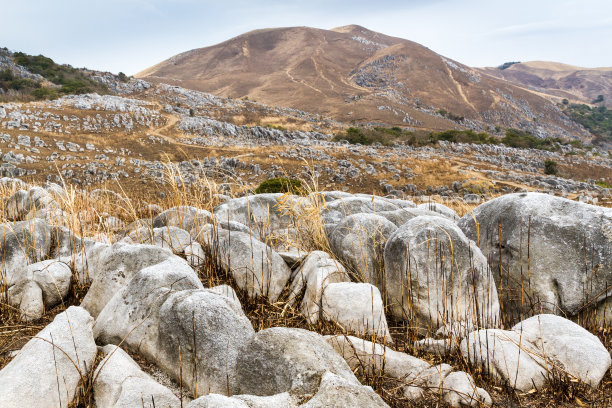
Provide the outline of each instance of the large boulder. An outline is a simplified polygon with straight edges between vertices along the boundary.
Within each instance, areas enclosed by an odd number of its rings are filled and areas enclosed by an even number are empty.
[[[311,323],[314,323],[321,317],[322,309],[320,308],[322,295],[326,287],[332,283],[350,281],[349,277],[345,269],[339,262],[332,259],[330,255],[322,251],[312,251],[304,260],[300,267],[295,271],[291,285],[288,303],[292,305],[305,288],[304,296],[302,302],[301,311]]]
[[[150,245],[117,243],[100,249],[99,253],[90,257],[89,272],[93,280],[88,292],[82,302],[81,306],[88,310],[96,318],[110,300],[123,286],[127,285],[134,275],[142,269],[162,262],[174,256],[170,250]]]
[[[5,214],[8,220],[13,221],[23,220],[28,214],[37,214],[40,210],[47,209],[59,209],[59,206],[50,193],[42,187],[32,187],[29,191],[21,190],[16,191],[7,201],[5,205]],[[36,216],[36,218],[44,218],[42,217]]]
[[[337,323],[347,331],[369,337],[374,336],[384,340],[388,343],[392,342],[384,312],[384,305],[378,288],[367,283],[341,282],[329,284],[323,292],[321,303],[323,318]]]
[[[0,256],[2,260],[0,269],[3,273],[5,281],[7,286],[11,286],[20,280],[20,276],[27,272],[27,265],[33,263],[43,260],[49,253],[51,249],[52,239],[52,229],[45,221],[38,219],[32,220],[0,224]]]
[[[288,282],[292,272],[281,256],[267,245],[250,234],[220,229],[210,234],[208,239],[204,239],[201,243],[216,251],[220,261],[224,268],[231,273],[234,280],[240,289],[247,291],[250,297],[267,297],[270,302],[275,302]]]
[[[462,218],[458,224],[467,237],[477,242],[483,252],[487,250],[497,287],[502,288],[500,298],[504,305],[504,313],[509,321],[518,321],[523,312],[533,310],[575,317],[586,308],[610,309],[609,284],[612,279],[612,209],[594,206],[540,193],[520,193],[506,195],[484,203]],[[605,317],[608,323],[612,317],[609,313]]]
[[[330,372],[336,374],[351,384],[360,386],[359,382],[345,361],[319,334],[301,329],[276,327],[260,331],[243,346],[239,353],[234,376],[231,386],[231,394],[248,394],[266,396],[287,392],[297,395],[311,395],[315,394],[325,373]]]
[[[95,332],[97,340],[102,343],[123,344],[147,358],[178,381],[181,377],[179,361],[182,361],[182,380],[184,385],[193,392],[209,392],[226,393],[238,351],[254,334],[254,330],[237,302],[224,295],[204,289],[192,269],[180,258],[172,257],[158,264],[141,270],[109,301],[97,318]]]
[[[347,197],[343,197],[325,204],[321,211],[324,223],[331,224],[338,224],[345,218],[350,215],[361,213],[371,214],[386,211],[391,211],[401,209],[402,207],[384,198],[373,196],[366,197],[352,196]]]
[[[159,310],[167,298],[174,292],[193,289],[203,289],[202,284],[196,275],[184,260],[176,256],[172,256],[167,259],[154,265],[146,267],[135,273],[129,282],[116,291],[97,316],[94,332],[97,342],[104,344],[124,344],[137,352],[154,359],[158,352],[159,324]]]
[[[190,206],[177,206],[164,211],[152,219],[152,228],[171,227],[177,227],[187,231],[198,228],[213,221],[212,214],[208,211]]]
[[[539,388],[554,374],[566,374],[593,386],[597,386],[612,364],[609,352],[598,338],[573,322],[555,315],[537,315],[520,322],[509,330],[499,330],[495,329],[481,330],[471,333],[461,343],[460,350],[470,363],[481,366],[488,373],[507,382],[510,386],[521,391],[528,391],[534,387]]]
[[[395,317],[415,324],[422,333],[433,332],[439,329],[450,330],[458,335],[455,328],[463,333],[475,327],[495,327],[499,320],[499,306],[495,284],[486,259],[477,246],[465,236],[461,230],[449,218],[422,216],[413,219],[402,226],[388,239],[384,253],[386,282],[384,288],[390,308],[391,314]]]
[[[48,408],[67,407],[74,398],[78,386],[82,380],[86,378],[97,353],[97,349],[92,332],[93,318],[84,309],[73,306],[55,317],[54,321],[44,328],[21,349],[16,357],[0,371],[0,407],[7,408],[37,407]]]
[[[347,407],[360,408],[387,408],[389,407],[375,391],[370,387],[357,384],[331,372],[325,372],[322,377],[318,392],[306,403],[299,406],[305,408],[343,408]]]
[[[141,228],[131,232],[128,236],[132,241],[143,244],[154,245],[163,248],[168,248],[174,253],[180,254],[184,252],[184,248],[192,243],[190,233],[178,227],[169,226],[150,229],[146,228]]]
[[[255,334],[250,322],[241,309],[239,304],[226,296],[209,290],[191,290],[174,293],[163,304],[159,313],[159,328],[156,359],[156,364],[178,381],[180,377],[178,364],[179,358],[179,345],[182,355],[183,369],[182,380],[192,392],[204,393],[209,392],[226,394],[228,390],[239,353]]]
[[[55,260],[47,260],[28,265],[25,274],[19,276],[19,281],[9,288],[8,293],[9,305],[21,309],[21,318],[26,321],[35,320],[43,316],[45,308],[49,309],[59,304],[68,294],[72,278],[72,272],[69,266],[62,262]]]
[[[158,383],[150,376],[141,370],[139,366],[126,352],[114,345],[108,345],[102,348],[105,358],[99,363],[94,374],[93,388],[96,408],[125,408],[140,407],[151,408],[155,407],[172,408],[178,408],[181,404],[180,400],[166,387]]]
[[[446,206],[439,203],[433,202],[427,202],[429,203],[424,203],[417,206],[417,208],[421,208],[436,213],[453,221],[458,221],[460,218],[456,212],[452,209]]]
[[[296,202],[297,197],[279,193],[269,193],[248,196],[232,199],[216,207],[212,212],[218,220],[223,222],[234,221],[249,226],[251,230],[256,230],[260,232],[271,230],[277,230],[289,228],[293,223],[293,219],[285,209],[290,207]]]
[[[365,214],[362,213],[348,216],[333,229],[329,238],[331,248],[335,255],[346,264],[354,275],[359,281],[373,284],[382,287],[383,254],[385,244],[390,235],[397,230],[396,226],[385,218],[376,214]]]
[[[389,347],[352,336],[341,335],[325,336],[328,342],[347,362],[353,371],[369,375],[383,375],[408,382],[416,378],[422,372],[430,367],[429,363],[416,357],[403,353],[394,350]]]

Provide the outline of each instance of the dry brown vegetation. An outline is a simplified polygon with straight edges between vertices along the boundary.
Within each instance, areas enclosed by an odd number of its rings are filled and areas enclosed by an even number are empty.
[[[478,386],[485,388],[492,396],[495,406],[511,408],[522,407],[571,407],[576,406],[609,407],[612,402],[612,376],[608,373],[598,388],[594,389],[561,374],[552,373],[552,382],[542,390],[519,393],[468,364],[458,351],[442,357],[425,353],[414,348],[413,344],[418,337],[418,330],[408,324],[390,320],[389,324],[394,342],[393,348],[419,357],[431,363],[445,362],[472,375]],[[232,278],[221,266],[215,252],[215,247],[207,248],[206,263],[196,271],[205,287],[226,283],[235,288],[245,313],[257,330],[278,326],[305,328],[323,334],[351,334],[333,322],[321,320],[316,324],[310,324],[297,308],[287,303],[287,288],[278,302],[271,304],[263,299],[253,299],[234,285]],[[126,224],[151,215],[142,209],[145,201],[150,202],[149,198],[117,186],[125,197],[117,201],[117,196],[108,193],[93,201],[86,192],[70,188],[67,195],[60,199],[61,206],[68,213],[63,223],[80,236],[90,236],[97,233],[104,233],[110,236],[121,231],[101,222],[105,214],[112,214],[120,217]],[[0,370],[11,360],[11,352],[20,348],[59,313],[71,305],[79,305],[89,286],[80,286],[74,278],[68,297],[62,304],[46,312],[41,320],[31,323],[20,322],[19,312],[7,304],[5,300],[0,301]],[[308,208],[295,209],[281,201],[279,208],[293,216],[298,238],[293,244],[305,250],[321,249],[331,253],[320,216],[319,205],[325,205],[317,200]],[[364,384],[372,386],[392,408],[419,407],[444,407],[444,403],[436,393],[428,393],[425,399],[416,403],[407,400],[401,393],[402,386],[407,384],[387,376],[383,372],[368,370],[364,367],[356,373]],[[197,185],[188,187],[179,182],[166,185],[166,198],[154,200],[165,209],[180,205],[191,205],[211,211],[220,202],[217,194],[222,191],[214,181],[205,179]],[[94,407],[92,383],[94,379],[93,372],[85,377],[72,408]],[[583,323],[590,322],[589,329],[598,336],[608,349],[612,349],[612,328],[587,319]],[[462,216],[475,206],[456,202],[444,202],[453,208]],[[0,217],[4,217],[4,203],[14,189],[3,189],[0,193]],[[131,353],[145,371],[154,372],[156,368],[141,357]],[[313,179],[304,183],[308,193],[315,193],[319,188],[318,181]],[[180,179],[181,175],[173,165],[168,165],[165,172]],[[6,298],[6,286],[0,285],[0,292],[4,293]],[[237,194],[242,186],[236,185]],[[99,354],[96,363],[102,359]]]

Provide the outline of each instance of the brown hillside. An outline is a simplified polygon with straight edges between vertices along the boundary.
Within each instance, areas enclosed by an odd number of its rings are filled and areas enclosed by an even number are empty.
[[[566,98],[573,102],[590,103],[602,94],[607,105],[612,107],[612,67],[590,68],[578,67],[559,63],[542,61],[533,61],[515,64],[504,70],[497,68],[483,68],[482,72],[495,77],[506,80],[538,92],[552,96],[554,100]]]
[[[379,123],[429,129],[470,128],[490,131],[510,127],[522,128],[543,136],[587,137],[584,131],[571,122],[548,100],[532,92],[492,77],[442,56],[414,42],[377,33],[358,26],[352,25],[329,30],[300,27],[269,29],[253,31],[214,46],[193,50],[177,55],[136,75],[155,82],[162,82],[236,98],[247,98],[273,105],[285,106],[327,115],[348,123]],[[441,109],[447,111],[446,118],[437,112]]]

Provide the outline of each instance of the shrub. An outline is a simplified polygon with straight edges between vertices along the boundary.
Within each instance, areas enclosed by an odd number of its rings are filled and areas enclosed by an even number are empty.
[[[56,99],[58,98],[58,94],[56,89],[46,87],[42,87],[32,91],[32,96],[39,100],[47,99],[51,100]]]
[[[194,117],[195,115],[194,109],[192,108],[190,108],[189,111],[189,115],[190,117]]]
[[[119,81],[123,82],[127,82],[129,78],[128,77],[125,73],[121,72],[119,72],[117,76]]]
[[[255,192],[257,194],[270,193],[284,193],[301,194],[302,190],[302,182],[297,179],[278,178],[274,178],[263,181],[256,189]]]
[[[548,175],[556,175],[558,171],[557,168],[557,164],[554,160],[547,159],[544,163],[544,173]]]

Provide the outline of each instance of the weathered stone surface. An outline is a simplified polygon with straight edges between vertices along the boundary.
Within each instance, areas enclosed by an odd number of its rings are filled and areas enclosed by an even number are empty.
[[[333,336],[324,336],[328,342],[347,362],[353,371],[363,371],[370,375],[383,374],[390,377],[402,380],[410,381],[417,377],[420,373],[429,368],[430,364],[423,360],[405,353],[398,352],[388,347],[352,336],[338,335]]]
[[[170,250],[150,245],[118,243],[101,249],[96,255],[89,258],[89,272],[93,280],[92,284],[81,305],[96,317],[111,299],[123,286],[127,285],[134,275],[142,269],[159,263],[174,256]]]
[[[200,393],[209,392],[225,394],[229,389],[236,362],[242,347],[246,345],[255,334],[250,322],[236,302],[223,295],[207,290],[189,290],[175,293],[169,296],[160,309],[159,314],[159,336],[157,342],[157,354],[155,358],[157,365],[179,381],[179,344],[181,348],[183,365],[183,382],[193,393],[197,387]]]
[[[19,281],[9,289],[8,293],[9,297],[9,304],[21,310],[22,320],[31,321],[42,317],[45,308],[51,308],[59,304],[67,295],[69,291],[72,278],[72,272],[66,264],[55,260],[47,260],[28,265],[24,275],[19,276]]]
[[[133,242],[158,246],[158,247],[170,249],[173,253],[183,253],[185,247],[191,244],[192,239],[189,233],[183,229],[172,226],[151,229],[145,228],[141,228],[135,231],[131,232],[128,236]]]
[[[84,309],[73,306],[55,317],[53,321],[26,344],[14,359],[0,371],[0,405],[4,408],[40,407],[47,408],[66,407],[72,401],[81,378],[87,375],[92,366],[97,350],[92,333],[93,318]]]
[[[400,209],[401,207],[384,198],[372,196],[368,197],[349,196],[337,199],[326,204],[322,211],[322,217],[325,223],[336,224],[340,222],[345,218],[350,215],[361,213],[366,213],[370,214],[385,211],[391,211]]]
[[[337,322],[340,326],[349,331],[364,336],[374,336],[385,339],[388,343],[392,342],[384,312],[384,305],[379,290],[375,286],[365,283],[341,282],[328,284],[324,291],[321,302],[323,318]]]
[[[146,373],[142,371],[138,365],[126,352],[114,345],[108,345],[102,348],[105,357],[98,365],[94,374],[94,380],[93,388],[96,408],[125,408],[140,407],[151,408],[155,407],[172,408],[180,407],[180,400],[169,389],[158,383]]]
[[[575,317],[587,302],[595,308],[610,302],[607,291],[612,275],[612,209],[590,205],[539,193],[520,193],[506,195],[484,203],[462,218],[458,224],[468,237],[477,242],[483,251],[488,248],[491,266],[497,285],[505,289],[500,295],[505,305],[504,309],[509,320],[517,321],[521,311],[535,310]],[[607,315],[608,323],[612,317]]]
[[[321,299],[323,292],[328,285],[332,283],[349,281],[349,277],[344,268],[340,263],[332,259],[330,255],[322,251],[313,251],[305,259],[301,266],[294,272],[290,291],[288,303],[293,304],[296,298],[302,291],[304,287],[306,288],[302,302],[301,308],[301,312],[308,318],[310,322],[315,323],[321,316]]]
[[[248,342],[243,346],[239,353],[231,389],[232,394],[248,394],[265,396],[288,392],[297,395],[311,395],[316,392],[323,376],[327,372],[337,374],[351,384],[360,386],[359,382],[355,377],[347,364],[321,336],[315,333],[300,329],[276,327],[260,331]]]
[[[388,408],[388,405],[373,391],[371,387],[363,386],[347,380],[341,376],[329,372],[325,372],[322,377],[320,386],[315,396],[306,403],[299,406],[305,408],[342,408],[346,407],[365,408]]]
[[[10,287],[20,279],[20,276],[27,272],[27,264],[34,263],[42,260],[50,253],[52,238],[52,230],[45,221],[38,219],[27,221],[23,221],[11,223],[5,223],[0,225],[0,234],[2,235],[0,243],[0,256],[2,260],[0,267],[5,277],[6,285]]]
[[[538,356],[537,350],[528,342],[524,341],[519,334],[513,331],[494,329],[480,330],[469,334],[461,343],[461,353],[473,364],[483,367],[489,374],[504,380],[512,387],[522,391],[527,391],[533,388],[541,388],[546,381],[547,375],[544,362]]]
[[[392,316],[416,323],[422,332],[434,332],[440,328],[445,328],[448,333],[469,331],[473,327],[495,327],[499,321],[499,306],[495,284],[486,259],[475,244],[467,239],[455,223],[445,218],[422,216],[413,219],[398,229],[387,241],[384,252],[386,280],[385,288]]]
[[[292,225],[292,217],[282,210],[283,205],[289,206],[297,198],[280,193],[271,193],[267,194],[260,194],[232,199],[216,207],[212,212],[219,221],[235,221],[250,227],[251,230],[256,230],[262,232],[266,230],[276,230],[288,228]]]
[[[199,268],[203,266],[205,262],[206,255],[202,247],[198,242],[192,242],[184,248],[183,251],[188,262],[193,268]]]
[[[370,283],[380,288],[384,279],[382,275],[384,246],[389,236],[398,228],[391,222],[378,214],[364,214],[360,213],[349,216],[337,225],[330,235],[330,243],[333,253],[346,264],[359,281]]]
[[[597,386],[612,364],[609,352],[598,338],[573,322],[558,316],[546,314],[531,317],[517,324],[510,330],[480,330],[470,334],[461,344],[461,351],[468,360],[483,367],[488,373],[505,380],[514,388],[525,391],[535,387],[540,388],[555,370],[569,375],[593,386]]]
[[[118,344],[124,340],[125,345],[149,358],[153,361],[159,351],[157,342],[160,328],[159,311],[163,303],[172,293],[184,290],[204,288],[194,272],[182,258],[172,256],[167,259],[154,265],[146,267],[135,273],[130,281],[116,292],[106,304],[97,317],[94,332],[97,341],[103,344]]]
[[[222,264],[232,275],[236,283],[242,290],[246,290],[250,297],[263,296],[268,298],[271,303],[276,301],[287,283],[291,275],[291,271],[282,258],[268,246],[251,235],[246,233],[223,230],[219,230],[216,236],[203,241],[203,245],[211,245],[218,250],[219,259]]]
[[[189,206],[177,206],[162,212],[160,214],[153,218],[152,223],[153,228],[170,227],[176,227],[188,231],[195,229],[212,222],[213,218],[211,213],[208,211]]]
[[[453,221],[458,221],[460,218],[456,212],[452,209],[446,206],[439,203],[433,202],[428,203],[424,203],[417,206],[417,208],[427,209],[425,210],[431,211],[447,218]]]

